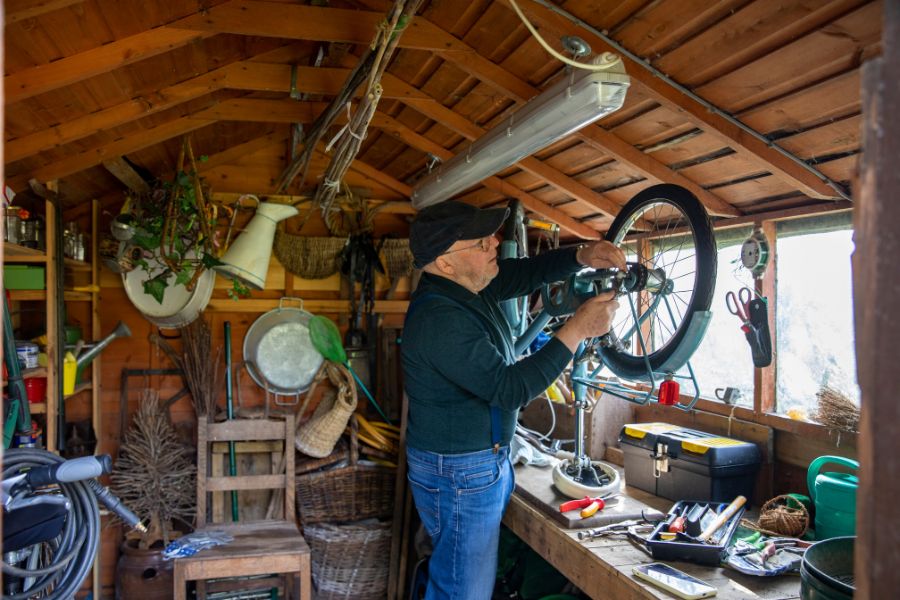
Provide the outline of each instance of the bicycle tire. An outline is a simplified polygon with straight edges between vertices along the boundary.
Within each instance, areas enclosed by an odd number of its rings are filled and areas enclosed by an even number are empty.
[[[696,254],[696,267],[695,284],[690,300],[686,305],[682,321],[666,343],[648,353],[647,358],[653,371],[657,372],[680,348],[685,339],[691,319],[695,313],[708,310],[711,304],[715,287],[717,264],[717,250],[711,222],[705,208],[695,195],[683,187],[672,184],[659,184],[641,191],[626,204],[616,217],[606,235],[607,239],[619,245],[638,216],[652,206],[659,204],[666,204],[678,211],[684,218],[691,234]],[[600,346],[596,351],[606,367],[616,375],[624,379],[647,379],[647,368],[644,356],[621,351],[615,348]],[[627,301],[621,301],[619,311],[628,310]],[[635,319],[629,315],[632,324]]]

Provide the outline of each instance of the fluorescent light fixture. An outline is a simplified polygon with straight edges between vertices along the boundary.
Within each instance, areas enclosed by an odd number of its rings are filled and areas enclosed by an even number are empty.
[[[565,74],[563,78],[529,101],[518,110],[470,145],[468,149],[437,167],[415,185],[411,197],[413,208],[420,209],[444,201],[589,124],[621,108],[630,82],[620,58],[616,57],[615,64],[603,71],[586,71],[578,69]]]

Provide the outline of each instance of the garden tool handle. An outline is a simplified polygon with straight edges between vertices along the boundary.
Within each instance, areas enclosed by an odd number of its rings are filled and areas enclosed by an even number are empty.
[[[746,497],[739,494],[719,515],[700,535],[697,539],[705,542],[735,514],[747,501]]]
[[[832,463],[859,470],[859,465],[858,461],[844,457],[831,455],[825,455],[819,457],[812,461],[808,468],[807,481],[810,499],[815,502],[815,480],[824,465]]]

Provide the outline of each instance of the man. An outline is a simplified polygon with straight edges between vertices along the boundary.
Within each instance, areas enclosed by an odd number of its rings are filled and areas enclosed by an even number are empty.
[[[433,546],[426,599],[485,600],[491,597],[495,578],[500,521],[514,486],[508,446],[514,431],[519,408],[544,391],[560,374],[583,339],[607,333],[617,304],[611,294],[595,297],[583,304],[539,351],[519,361],[514,352],[511,330],[501,310],[500,301],[530,293],[545,283],[556,282],[585,267],[626,269],[624,253],[606,241],[541,254],[532,258],[497,261],[497,232],[506,217],[507,209],[482,210],[459,202],[447,201],[421,210],[411,226],[410,245],[416,267],[424,270],[406,316],[401,354],[409,406],[407,433],[408,476],[415,505]]]

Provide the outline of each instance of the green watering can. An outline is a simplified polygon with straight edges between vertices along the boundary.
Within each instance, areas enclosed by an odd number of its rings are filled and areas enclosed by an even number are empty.
[[[807,482],[810,496],[815,504],[815,525],[816,539],[821,540],[835,537],[855,535],[856,495],[858,484],[858,476],[850,474],[837,472],[819,472],[825,464],[836,464],[859,470],[858,461],[842,457],[825,455],[817,458],[808,467]]]

